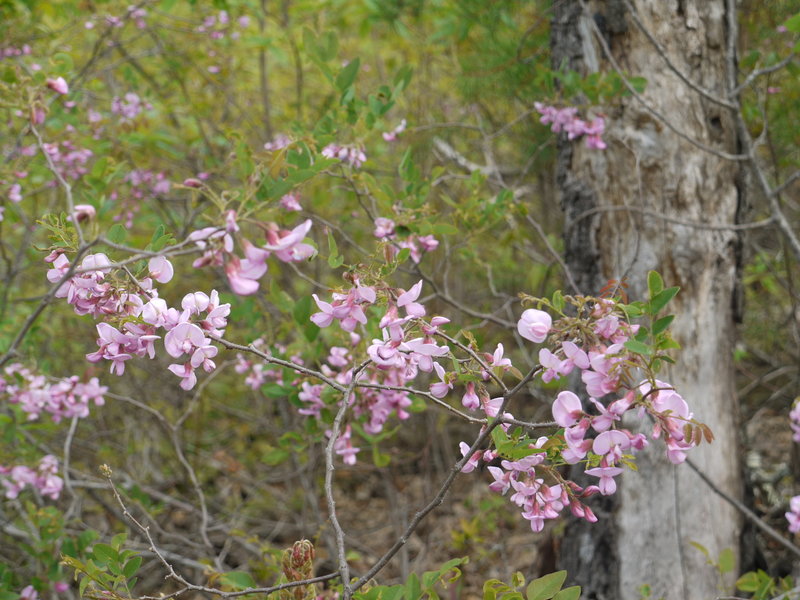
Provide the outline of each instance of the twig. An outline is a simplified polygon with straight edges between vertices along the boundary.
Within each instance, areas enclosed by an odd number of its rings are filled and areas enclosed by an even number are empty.
[[[376,561],[370,569],[352,585],[352,590],[358,590],[380,571],[403,546],[424,518],[442,503],[453,482],[474,453],[490,436],[492,431],[503,422],[499,417],[482,429],[480,433],[463,457],[454,464],[434,497],[425,506],[418,510],[400,538]],[[541,366],[536,366],[511,390],[505,394],[503,404],[498,414],[502,417],[509,400],[520,390],[541,370]]]
[[[606,212],[633,212],[662,221],[692,228],[725,231],[740,231],[757,229],[769,226],[775,223],[774,217],[769,217],[765,219],[749,223],[729,224],[723,224],[703,223],[685,220],[667,216],[657,212],[637,207],[629,206],[609,206],[607,207],[596,207],[585,211],[575,216],[569,223],[565,224],[565,231],[569,231],[579,221],[595,214]]]
[[[745,79],[742,83],[732,90],[731,97],[736,97],[758,77],[780,70],[786,66],[795,59],[796,55],[792,53],[781,61],[773,65],[752,71]]]
[[[334,420],[330,437],[326,447],[325,456],[326,467],[324,489],[329,511],[329,517],[334,530],[338,557],[338,571],[343,587],[343,600],[349,600],[353,591],[350,585],[350,579],[349,566],[347,562],[344,534],[336,514],[336,505],[333,492],[334,460],[334,447],[340,433],[343,420],[350,403],[350,399],[360,373],[372,362],[367,360],[353,370],[351,377],[351,381],[343,395],[340,407]]]
[[[651,114],[680,138],[705,151],[722,158],[733,161],[745,161],[750,158],[745,154],[733,154],[708,146],[686,134],[673,125],[670,120],[650,105],[646,99],[637,91],[624,74],[622,69],[614,57],[608,45],[591,15],[587,20],[598,43],[601,47],[606,58],[620,77],[623,84],[635,99]],[[585,0],[582,4],[586,10]]]
[[[767,524],[756,514],[744,505],[743,503],[729,495],[716,486],[689,458],[685,462],[701,479],[710,489],[738,510],[757,527],[797,556],[800,556],[800,548],[787,539],[779,532]]]
[[[106,465],[102,465],[101,471],[108,483],[117,502],[123,511],[123,515],[131,521],[145,536],[149,544],[149,549],[158,559],[166,569],[168,573],[167,577],[174,579],[185,588],[167,595],[157,596],[143,596],[139,600],[167,600],[181,595],[188,591],[197,591],[225,598],[231,598],[251,594],[267,594],[293,587],[323,582],[338,577],[338,572],[314,578],[263,588],[251,588],[234,592],[226,592],[213,588],[192,584],[175,571],[173,567],[167,560],[164,553],[158,547],[150,534],[149,527],[144,525],[129,512],[113,482],[111,469]]]
[[[715,103],[730,109],[738,109],[737,105],[708,91],[692,81],[679,69],[672,63],[665,49],[655,38],[642,22],[638,16],[637,12],[628,0],[624,0],[625,5],[634,22],[650,42],[656,49],[658,54],[674,74],[689,87],[705,98]]]
[[[35,125],[31,124],[30,129],[37,141],[37,144],[47,163],[49,170],[52,172],[59,184],[64,190],[70,215],[78,236],[80,246],[85,246],[85,241],[82,228],[76,215],[71,186],[65,179],[54,163],[50,155],[45,148],[41,135]]]

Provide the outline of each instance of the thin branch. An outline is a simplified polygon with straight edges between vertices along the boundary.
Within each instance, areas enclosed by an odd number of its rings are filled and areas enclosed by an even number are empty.
[[[775,224],[774,216],[762,220],[749,223],[731,224],[719,224],[695,222],[668,216],[658,212],[633,206],[609,206],[607,207],[597,207],[584,211],[573,218],[569,223],[565,224],[565,231],[569,231],[578,222],[595,214],[607,212],[632,212],[666,222],[688,227],[700,229],[726,231],[741,231],[757,229],[767,227]]]
[[[112,471],[107,465],[103,465],[100,470],[105,477],[111,490],[125,517],[129,519],[145,536],[149,544],[149,549],[158,559],[168,572],[167,578],[175,579],[184,588],[167,595],[156,596],[143,596],[139,600],[167,600],[181,595],[188,591],[196,591],[214,595],[224,599],[251,594],[267,594],[289,588],[322,582],[339,577],[338,572],[314,578],[263,588],[253,588],[232,592],[226,592],[213,588],[192,584],[175,571],[174,567],[167,559],[164,552],[158,548],[150,532],[149,527],[144,525],[131,514],[124,503],[111,477]]]
[[[790,55],[773,65],[752,71],[739,86],[733,89],[730,95],[732,98],[737,96],[756,79],[764,75],[769,74],[784,68],[795,59],[796,55],[792,52]]]
[[[491,432],[502,423],[502,418],[497,418],[487,426],[483,428],[478,436],[463,457],[454,464],[436,494],[425,506],[418,510],[400,538],[373,565],[369,570],[351,586],[354,591],[359,589],[378,573],[405,544],[424,518],[442,503],[453,482],[476,450],[491,436]],[[521,382],[505,394],[503,403],[498,414],[502,417],[509,400],[517,393],[541,370],[541,366],[536,366],[528,372]]]
[[[688,458],[685,462],[701,479],[710,489],[734,507],[756,526],[777,542],[796,555],[800,557],[800,548],[787,539],[779,532],[767,524],[756,514],[747,507],[741,502],[726,493],[714,484],[704,472]]]
[[[636,100],[651,114],[655,117],[665,126],[682,139],[697,147],[718,157],[733,161],[745,161],[750,158],[745,154],[733,154],[708,146],[686,134],[673,125],[670,120],[650,105],[646,99],[636,90],[625,75],[622,69],[614,57],[608,45],[593,18],[589,17],[587,20],[598,43],[601,47],[604,55],[614,70],[620,77],[625,87]],[[587,6],[583,1],[584,9]]]
[[[628,0],[624,0],[625,5],[634,22],[655,48],[658,54],[674,74],[689,87],[705,98],[715,103],[730,109],[738,109],[737,105],[708,91],[692,81],[679,69],[673,64],[668,55],[665,48],[658,42],[649,30],[640,19],[635,9]]]
[[[350,585],[350,579],[349,566],[347,561],[344,534],[336,514],[336,505],[333,491],[334,461],[334,446],[339,437],[343,420],[350,404],[350,400],[358,378],[361,373],[372,361],[367,360],[353,370],[351,377],[351,381],[343,395],[340,408],[334,420],[330,437],[326,447],[325,456],[326,467],[324,489],[329,511],[329,517],[335,533],[338,563],[338,571],[343,587],[343,600],[349,600],[353,591]]]

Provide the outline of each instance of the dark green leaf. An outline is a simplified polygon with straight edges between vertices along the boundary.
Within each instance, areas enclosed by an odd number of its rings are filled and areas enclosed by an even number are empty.
[[[670,287],[662,291],[649,301],[649,311],[651,315],[655,316],[676,296],[680,289],[679,287]]]
[[[351,86],[354,82],[358,73],[360,66],[360,59],[357,57],[349,62],[340,72],[336,78],[335,85],[344,94]],[[347,102],[343,102],[344,105]]]
[[[671,324],[675,317],[674,315],[669,315],[659,319],[653,323],[652,330],[652,335],[656,336],[666,330]]]

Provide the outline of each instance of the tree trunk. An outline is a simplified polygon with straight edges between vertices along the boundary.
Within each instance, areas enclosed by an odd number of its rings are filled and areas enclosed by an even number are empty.
[[[566,260],[584,293],[597,293],[608,280],[626,278],[631,299],[646,298],[646,273],[653,268],[663,275],[666,285],[678,285],[682,290],[669,309],[678,315],[673,324],[674,338],[682,345],[675,364],[660,375],[673,384],[687,401],[698,420],[711,426],[717,441],[690,451],[688,457],[722,489],[736,498],[741,496],[737,430],[737,407],[732,360],[735,303],[740,243],[736,231],[724,228],[737,222],[741,201],[738,183],[739,164],[683,140],[664,121],[703,145],[722,153],[737,154],[735,124],[728,109],[698,94],[679,79],[627,11],[624,0],[588,2],[569,0],[554,4],[553,41],[554,63],[585,72],[614,70],[596,34],[600,32],[618,66],[629,75],[648,79],[642,99],[663,117],[663,121],[631,95],[602,108],[606,116],[606,151],[588,149],[579,141],[560,140],[557,181],[565,216]],[[639,587],[649,585],[654,599],[683,600],[714,598],[721,593],[719,576],[691,542],[701,544],[715,560],[723,549],[730,548],[738,555],[740,524],[737,512],[712,492],[687,465],[675,466],[666,460],[663,443],[655,441],[637,457],[639,471],[622,474],[618,494],[601,507],[601,525],[571,524],[561,548],[561,561],[571,580],[584,586],[585,597],[611,600],[640,599]],[[726,53],[728,33],[725,0],[636,0],[630,3],[643,25],[661,45],[673,66],[699,87],[724,99],[730,84]]]

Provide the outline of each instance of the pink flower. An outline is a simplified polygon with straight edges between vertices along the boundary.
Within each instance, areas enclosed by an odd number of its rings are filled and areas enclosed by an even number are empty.
[[[171,262],[165,256],[158,256],[150,259],[148,266],[150,276],[156,281],[160,283],[167,283],[172,279],[174,272]]]
[[[59,77],[55,79],[47,79],[46,83],[47,87],[48,87],[59,94],[64,95],[69,92],[69,87],[67,83],[63,77]]]
[[[475,386],[473,382],[469,382],[471,383],[467,383],[466,391],[462,398],[462,405],[466,408],[471,411],[477,409],[480,405],[480,401],[475,391]]]
[[[611,495],[615,493],[616,489],[616,483],[613,478],[623,472],[623,469],[618,467],[600,467],[596,468],[585,470],[586,474],[600,478],[599,484],[600,493],[603,495]]]
[[[280,201],[280,205],[286,210],[291,211],[301,211],[302,207],[299,203],[298,198],[296,193],[283,195]]]
[[[792,533],[800,533],[800,495],[793,497],[790,501],[790,511],[785,513],[785,516],[789,523],[788,530]]]
[[[421,317],[425,315],[425,308],[420,304],[416,302],[421,292],[423,281],[421,280],[408,291],[402,293],[398,296],[397,303],[397,307],[405,307],[408,316],[413,317]]]
[[[440,399],[446,396],[453,388],[453,384],[447,381],[445,376],[446,374],[445,369],[438,363],[434,362],[433,367],[441,381],[430,384],[430,393],[435,397]]]
[[[388,132],[383,132],[382,136],[385,141],[390,142],[396,141],[398,135],[404,131],[406,127],[406,119],[402,119],[399,125],[392,130]]]
[[[395,233],[395,223],[393,220],[386,218],[380,217],[375,219],[374,223],[375,225],[374,236],[379,239],[393,237]]]
[[[96,209],[91,205],[84,204],[74,205],[74,211],[70,218],[70,219],[75,221],[79,223],[91,220],[95,218],[96,214]]]
[[[517,326],[517,330],[522,337],[536,343],[542,343],[546,338],[552,325],[552,319],[550,315],[543,311],[535,309],[527,309],[522,314]]]
[[[39,600],[39,595],[35,588],[31,585],[27,585],[20,593],[20,597],[19,600]]]
[[[208,341],[199,326],[193,324],[184,322],[179,324],[166,334],[164,341],[165,348],[170,356],[177,358],[185,354],[194,353],[194,349],[206,346]]]
[[[180,385],[181,388],[188,391],[192,389],[197,384],[197,378],[192,365],[188,362],[183,365],[173,364],[168,366],[169,371],[182,378]]]
[[[622,458],[623,453],[631,447],[631,442],[629,436],[623,432],[618,430],[610,430],[599,434],[593,443],[592,452],[600,456],[604,457],[604,463],[607,465],[612,465]]]
[[[555,421],[562,427],[570,427],[576,423],[583,413],[583,409],[581,401],[574,392],[566,391],[559,393],[552,407],[552,413]]]
[[[462,473],[470,473],[478,467],[479,461],[481,457],[481,451],[476,451],[470,456],[468,461],[464,465],[461,470]],[[464,442],[460,442],[459,446],[462,456],[466,457],[469,451],[470,446]]]
[[[314,252],[314,248],[311,246],[302,242],[312,225],[312,221],[308,219],[290,231],[284,231],[280,232],[273,230],[268,231],[267,236],[268,243],[263,248],[268,251],[274,252],[278,259],[284,262],[297,262],[309,258]]]

